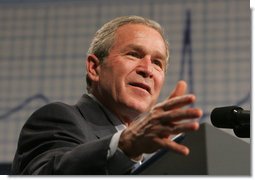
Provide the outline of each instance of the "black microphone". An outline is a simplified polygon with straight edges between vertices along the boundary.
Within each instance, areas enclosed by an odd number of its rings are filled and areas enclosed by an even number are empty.
[[[233,129],[235,134],[239,137],[250,137],[250,111],[246,110],[244,110],[240,107],[236,106],[228,106],[226,107],[219,107],[214,109],[211,114],[211,121],[214,126],[221,128],[226,128]]]

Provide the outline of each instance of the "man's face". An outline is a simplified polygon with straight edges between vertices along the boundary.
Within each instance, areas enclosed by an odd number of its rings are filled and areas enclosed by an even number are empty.
[[[163,40],[160,34],[152,28],[139,24],[129,24],[122,26],[116,31],[115,42],[109,52],[109,55],[105,58],[103,63],[99,67],[99,77],[97,89],[100,101],[120,118],[121,117],[132,118],[150,109],[156,102],[164,82],[166,63],[166,48]]]

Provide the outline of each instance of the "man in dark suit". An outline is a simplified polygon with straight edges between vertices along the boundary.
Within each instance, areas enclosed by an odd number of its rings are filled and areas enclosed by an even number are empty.
[[[142,163],[145,154],[152,153],[162,148],[167,148],[173,151],[187,156],[189,152],[188,147],[172,141],[171,137],[179,133],[198,130],[199,126],[197,119],[203,114],[201,109],[189,107],[183,108],[195,101],[195,95],[185,93],[187,86],[184,81],[180,81],[167,99],[159,104],[156,103],[165,79],[169,55],[168,43],[159,24],[151,20],[136,16],[118,17],[107,23],[97,31],[89,49],[86,62],[88,94],[83,95],[78,103],[72,106],[62,103],[51,103],[34,112],[25,124],[21,132],[15,157],[13,163],[12,174],[122,174],[128,174],[134,165]]]

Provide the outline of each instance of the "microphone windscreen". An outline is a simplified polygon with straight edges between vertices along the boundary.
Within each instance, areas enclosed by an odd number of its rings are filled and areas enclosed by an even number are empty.
[[[219,107],[214,109],[211,114],[211,121],[214,126],[221,128],[234,128],[235,126],[235,117],[234,110],[241,110],[243,109],[237,106],[228,106],[226,107]]]

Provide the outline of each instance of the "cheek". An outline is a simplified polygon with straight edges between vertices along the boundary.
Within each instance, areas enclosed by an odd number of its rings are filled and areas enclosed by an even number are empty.
[[[106,88],[108,92],[114,96],[118,96],[118,95],[123,87],[124,83],[124,74],[125,70],[117,63],[113,64],[112,64],[108,66],[107,66],[101,75],[101,85]],[[119,68],[116,68],[117,67]]]
[[[155,94],[159,95],[164,83],[164,78],[165,80],[164,76],[165,77],[164,75],[160,75],[156,76],[154,83],[155,81],[155,88],[154,86],[155,92]]]

